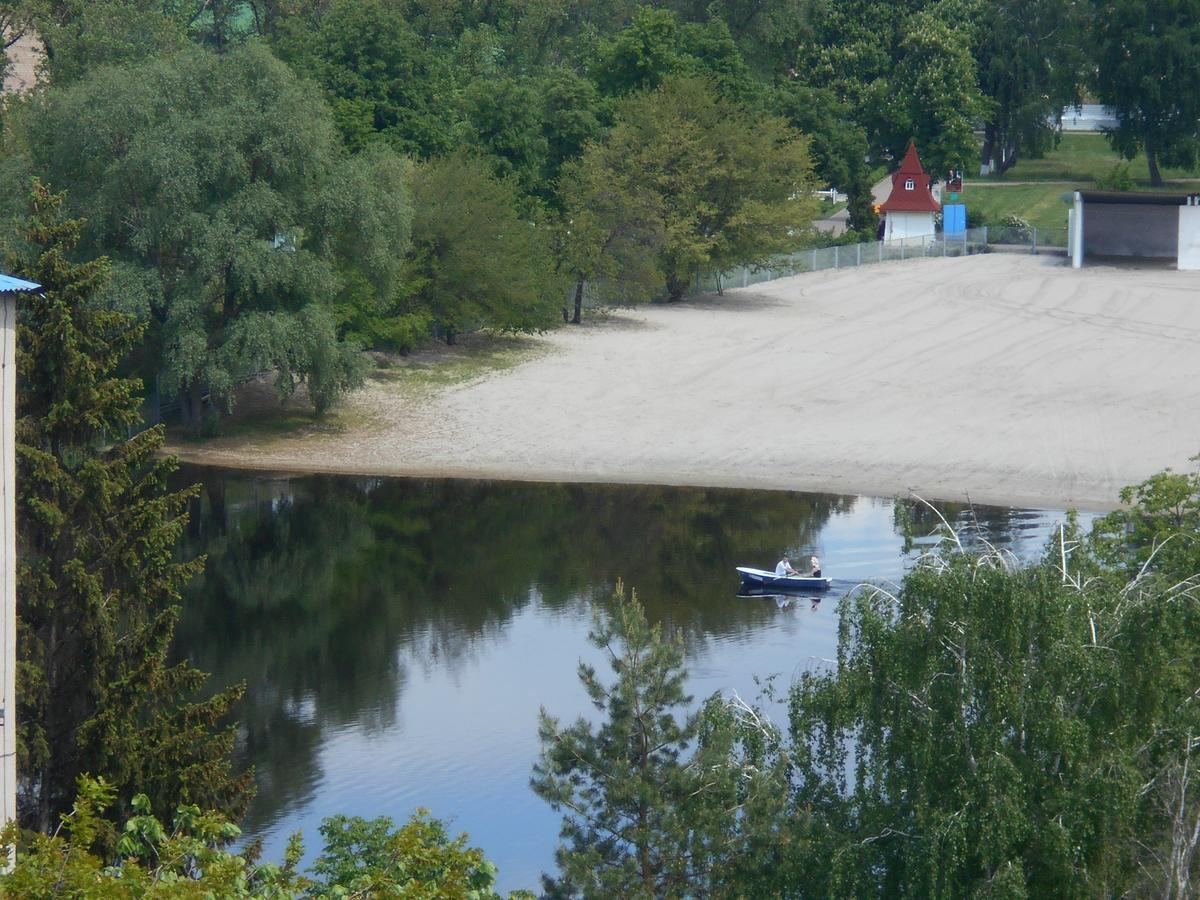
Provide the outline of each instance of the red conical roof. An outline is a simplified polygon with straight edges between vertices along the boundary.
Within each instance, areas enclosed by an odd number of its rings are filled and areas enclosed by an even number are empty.
[[[899,167],[897,172],[907,174],[917,174],[926,175],[918,155],[914,141],[910,140],[908,147]]]
[[[911,141],[898,169],[892,173],[892,190],[888,198],[880,207],[882,212],[938,212],[940,207],[932,195],[930,178],[922,167],[914,142]]]

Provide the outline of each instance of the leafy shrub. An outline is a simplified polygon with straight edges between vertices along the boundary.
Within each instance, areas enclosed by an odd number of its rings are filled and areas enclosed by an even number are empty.
[[[1116,191],[1131,191],[1136,187],[1130,172],[1128,163],[1116,163],[1108,174],[1096,179],[1095,185],[1097,189]]]

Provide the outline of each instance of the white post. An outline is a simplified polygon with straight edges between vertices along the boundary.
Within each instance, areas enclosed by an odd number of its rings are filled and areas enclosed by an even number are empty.
[[[3,310],[0,320],[3,332],[0,336],[0,401],[3,410],[0,425],[0,460],[2,491],[0,498],[0,540],[2,544],[3,564],[0,579],[3,583],[2,609],[0,613],[0,721],[0,828],[16,819],[16,726],[15,703],[16,625],[16,524],[14,437],[16,402],[16,293],[0,293]],[[15,849],[6,860],[0,859],[0,865],[10,868],[15,861]]]
[[[834,259],[834,267],[835,269],[839,268],[839,246],[835,245],[834,250],[835,250]]]
[[[1084,251],[1084,206],[1080,191],[1075,191],[1074,196],[1074,202],[1072,222],[1073,230],[1070,251],[1073,269],[1082,267]]]

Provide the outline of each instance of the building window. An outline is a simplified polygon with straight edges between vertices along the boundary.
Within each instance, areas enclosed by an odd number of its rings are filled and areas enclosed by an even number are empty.
[[[911,191],[915,189],[915,184],[914,180],[910,178],[906,180],[905,185],[905,190]]]

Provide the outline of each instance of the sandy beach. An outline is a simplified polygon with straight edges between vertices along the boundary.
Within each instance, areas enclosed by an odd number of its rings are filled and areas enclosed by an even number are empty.
[[[899,495],[1019,505],[1105,509],[1117,503],[1119,489],[1168,466],[1187,470],[1200,442],[1200,274],[1161,268],[1068,267],[1061,257],[995,253],[967,258],[907,261],[805,275],[685,302],[620,311],[538,337],[529,358],[517,366],[411,398],[385,382],[375,383],[350,401],[368,424],[341,434],[317,433],[269,439],[233,438],[172,448],[190,461],[265,469],[557,481],[659,483]]]

